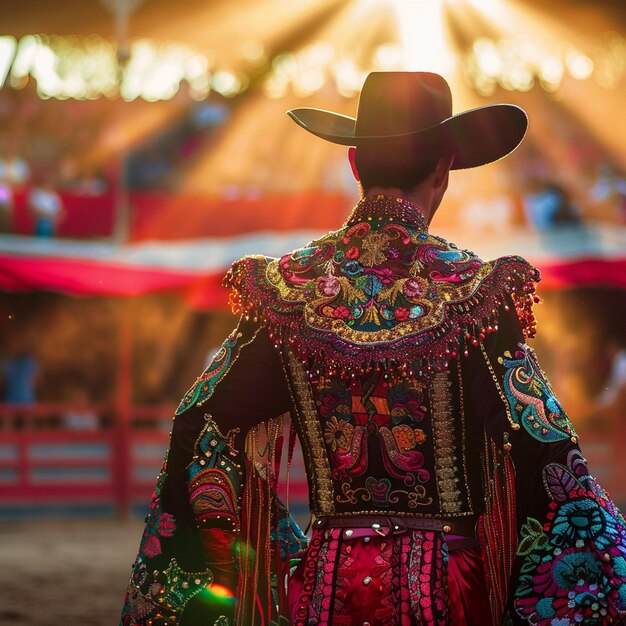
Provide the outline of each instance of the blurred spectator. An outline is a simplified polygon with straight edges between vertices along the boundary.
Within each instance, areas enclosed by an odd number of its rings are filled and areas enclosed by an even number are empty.
[[[12,187],[8,181],[3,179],[0,176],[0,233],[9,233],[13,231],[13,215],[14,199]]]
[[[39,237],[51,237],[56,235],[58,226],[64,217],[65,213],[61,198],[52,184],[51,180],[48,178],[43,180],[41,184],[32,188],[29,192],[27,201],[28,205],[34,216],[34,234]]]
[[[78,166],[73,159],[66,159],[61,167],[60,176],[60,187],[64,190],[80,196],[93,197],[106,193],[108,186],[107,176],[98,168],[92,167]]]
[[[140,151],[132,155],[128,164],[128,175],[130,187],[144,189],[166,189],[170,187],[173,181],[172,176],[174,159],[169,159],[165,150],[155,146],[151,146],[146,152]]]
[[[108,185],[107,180],[103,173],[100,170],[88,169],[77,177],[72,186],[73,191],[77,194],[83,196],[98,196],[104,194],[107,190]]]
[[[559,226],[580,224],[579,211],[570,200],[567,193],[561,186],[554,182],[535,179],[529,185],[529,191],[523,199],[523,203],[528,222],[540,231],[549,230]]]
[[[589,194],[590,199],[594,204],[609,203],[619,221],[626,221],[626,178],[615,168],[609,163],[603,163],[598,168],[598,175],[596,183],[592,188]]]
[[[6,359],[2,365],[2,370],[4,377],[4,401],[11,404],[30,405],[34,404],[36,400],[35,386],[39,367],[35,357],[26,353],[20,352],[13,356]]]
[[[26,184],[30,177],[30,169],[25,159],[19,156],[12,154],[0,159],[0,180],[4,180],[15,186],[22,186]]]

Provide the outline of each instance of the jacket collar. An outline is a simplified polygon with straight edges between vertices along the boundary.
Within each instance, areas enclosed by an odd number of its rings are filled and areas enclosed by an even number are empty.
[[[420,209],[406,199],[383,195],[364,197],[356,206],[348,218],[344,226],[350,227],[356,224],[366,222],[378,224],[391,222],[400,223],[424,232],[428,232],[428,224]]]

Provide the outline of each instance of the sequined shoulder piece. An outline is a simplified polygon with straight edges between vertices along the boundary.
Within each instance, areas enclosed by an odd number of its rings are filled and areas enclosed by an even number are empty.
[[[522,258],[511,256],[484,263],[472,253],[409,225],[384,221],[378,224],[362,222],[347,226],[278,259],[258,256],[246,257],[234,263],[224,282],[231,289],[231,303],[234,309],[266,323],[276,344],[287,342],[297,355],[333,364],[342,369],[396,360],[427,363],[429,368],[443,368],[450,357],[497,329],[499,307],[513,300],[526,336],[534,335],[532,311],[535,284],[539,279],[539,272]]]

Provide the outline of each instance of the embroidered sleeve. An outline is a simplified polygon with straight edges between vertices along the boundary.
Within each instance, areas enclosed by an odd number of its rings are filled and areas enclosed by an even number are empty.
[[[156,485],[137,557],[133,566],[121,622],[121,626],[173,626],[183,619],[183,623],[213,626],[231,626],[242,623],[242,618],[235,622],[236,598],[241,557],[238,539],[242,525],[242,498],[250,465],[244,458],[245,434],[264,420],[270,420],[289,410],[287,394],[278,357],[265,329],[251,321],[243,320],[225,342],[209,366],[185,395],[176,413],[168,452]]]
[[[578,437],[533,351],[526,343],[515,314],[501,311],[498,333],[477,346],[464,365],[466,394],[471,401],[473,414],[483,423],[487,436],[484,457],[489,483],[486,488],[487,508],[482,520],[482,537],[490,568],[492,600],[499,608],[493,617],[500,620],[507,614],[511,624],[542,626],[581,623],[621,623],[626,617],[626,529],[624,518],[591,475],[578,446]]]

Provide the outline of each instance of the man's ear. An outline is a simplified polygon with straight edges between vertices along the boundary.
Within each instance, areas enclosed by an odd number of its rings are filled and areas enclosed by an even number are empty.
[[[452,154],[445,154],[439,158],[437,165],[433,173],[434,178],[433,182],[435,187],[437,188],[447,182],[448,175],[453,163],[454,157]]]
[[[356,148],[351,146],[348,150],[348,158],[351,168],[354,177],[357,182],[360,182],[360,177],[355,163],[356,153]]]

